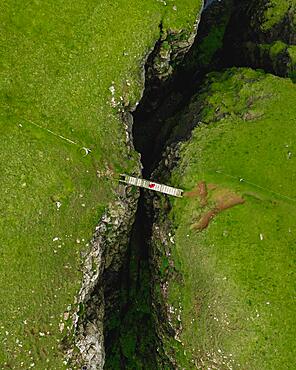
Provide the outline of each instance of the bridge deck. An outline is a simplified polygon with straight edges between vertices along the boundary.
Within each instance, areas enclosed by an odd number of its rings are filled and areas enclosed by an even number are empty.
[[[125,174],[121,174],[120,177],[120,182],[140,187],[159,192],[173,196],[178,197],[182,197],[183,195],[183,190],[172,187],[166,185],[160,184],[147,180],[134,177]]]

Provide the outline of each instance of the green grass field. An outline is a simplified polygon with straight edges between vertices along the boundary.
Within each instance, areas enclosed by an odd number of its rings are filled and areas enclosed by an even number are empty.
[[[175,244],[171,245],[172,259],[181,276],[170,280],[168,304],[176,308],[173,320],[178,323],[177,317],[179,313],[183,329],[180,335],[181,344],[172,339],[166,341],[165,348],[169,353],[175,347],[175,355],[181,368],[256,369],[295,369],[295,248],[296,226],[295,220],[296,200],[295,180],[296,176],[296,130],[296,91],[292,81],[246,69],[233,69],[221,74],[211,74],[202,95],[193,99],[188,112],[177,117],[180,123],[184,125],[196,105],[204,104],[200,116],[193,116],[202,122],[194,131],[191,139],[182,145],[180,162],[172,175],[172,184],[191,192],[201,180],[206,182],[208,189],[208,206],[202,207],[199,196],[174,200],[169,217],[173,225]],[[193,227],[205,212],[215,206],[215,195],[223,189],[244,198],[244,204],[237,205],[218,214],[211,220],[208,227],[200,230]],[[209,190],[215,187],[209,185],[215,183],[219,190]]]
[[[4,369],[63,369],[63,357],[58,345],[66,332],[60,333],[59,324],[63,319],[63,314],[72,308],[81,283],[81,251],[86,251],[96,224],[105,208],[116,198],[117,176],[120,172],[130,172],[138,166],[138,156],[128,152],[123,125],[118,112],[124,106],[133,106],[140,97],[143,82],[140,77],[143,59],[159,37],[159,23],[163,21],[164,29],[191,31],[200,6],[200,0],[179,0],[162,2],[154,0],[126,2],[122,0],[108,1],[25,1],[3,0],[0,6],[1,31],[0,36],[0,141],[1,191],[0,214],[0,288],[1,304],[0,327],[0,367]],[[90,148],[92,153],[84,157],[80,147]],[[60,135],[75,143],[64,140],[56,135]]]

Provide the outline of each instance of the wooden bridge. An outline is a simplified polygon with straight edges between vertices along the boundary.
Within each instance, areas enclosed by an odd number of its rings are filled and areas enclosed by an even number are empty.
[[[160,184],[147,180],[134,177],[125,174],[121,174],[120,177],[119,181],[126,184],[133,185],[139,187],[144,188],[162,193],[181,198],[183,195],[183,190],[172,187],[165,185]]]

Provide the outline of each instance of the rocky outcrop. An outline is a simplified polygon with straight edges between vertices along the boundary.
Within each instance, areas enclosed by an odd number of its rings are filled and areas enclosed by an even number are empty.
[[[161,23],[160,28],[160,38],[147,60],[145,67],[145,93],[137,109],[134,114],[135,121],[140,123],[133,126],[134,145],[137,151],[141,153],[144,172],[148,173],[152,167],[153,157],[158,162],[156,151],[160,151],[158,145],[156,144],[159,138],[160,125],[163,115],[173,114],[180,103],[180,95],[173,92],[174,86],[178,84],[176,78],[178,74],[178,70],[188,53],[194,42],[198,29],[202,9],[197,16],[195,24],[190,32],[183,30],[176,31],[172,30],[164,31]]]
[[[285,77],[289,76],[293,77],[295,73],[295,58],[291,49],[296,43],[296,13],[295,2],[287,0],[271,2],[270,0],[251,1],[235,1],[230,21],[227,28],[224,43],[224,66],[250,66],[254,68],[261,68],[269,72]]]
[[[151,55],[150,62],[147,67],[147,76],[148,80],[152,80],[157,79],[162,81],[166,81],[170,77],[174,71],[174,69],[183,59],[194,42],[197,31],[200,17],[198,17],[194,25],[191,33],[188,33],[188,31],[182,30],[178,31],[170,30],[164,31],[161,24],[161,38],[157,44],[153,55]]]
[[[160,37],[153,50],[150,54],[145,65],[145,95],[141,101],[141,105],[145,105],[146,112],[151,112],[159,106],[161,96],[166,95],[172,83],[174,74],[178,65],[183,61],[184,57],[191,47],[195,39],[200,19],[200,14],[197,14],[196,20],[191,31],[182,29],[180,30],[164,30],[162,22],[160,25]]]
[[[178,272],[171,255],[171,250],[174,246],[173,227],[167,216],[171,207],[169,198],[164,199],[157,194],[147,194],[146,199],[146,204],[151,217],[152,229],[150,246],[151,248],[151,273],[152,279],[151,284],[152,306],[158,342],[158,348],[156,356],[157,365],[159,369],[176,369],[178,365],[176,361],[173,347],[169,348],[163,344],[170,338],[174,338],[179,343],[179,334],[182,329],[179,313],[180,307],[173,307],[168,302],[168,290],[169,284],[173,279],[182,280],[182,276]],[[153,174],[153,178],[163,181],[169,181],[171,171],[178,162],[179,156],[179,148],[180,144],[176,143],[169,146],[163,154],[163,158],[158,167]]]
[[[73,314],[74,336],[74,344],[67,353],[68,358],[75,367],[82,366],[86,369],[103,369],[105,355],[104,346],[104,323],[105,317],[108,313],[105,306],[110,306],[110,302],[114,302],[118,298],[116,289],[107,289],[107,286],[114,284],[118,281],[122,264],[125,259],[126,251],[130,235],[130,231],[133,224],[137,206],[138,192],[134,192],[130,189],[125,191],[122,187],[123,192],[116,203],[111,205],[103,216],[96,229],[91,245],[89,253],[85,256],[83,270],[83,283],[77,298],[77,311]],[[105,274],[108,274],[108,281],[106,281]]]

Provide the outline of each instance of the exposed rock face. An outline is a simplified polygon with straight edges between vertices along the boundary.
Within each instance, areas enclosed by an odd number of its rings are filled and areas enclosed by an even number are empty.
[[[291,49],[296,43],[296,13],[295,2],[287,0],[285,1],[271,2],[270,0],[252,1],[245,1],[235,1],[232,15],[226,31],[224,43],[224,52],[225,64],[228,66],[250,66],[254,68],[262,68],[269,72],[285,77],[295,73],[295,58]]]
[[[176,68],[181,62],[194,42],[200,19],[200,14],[198,14],[191,32],[180,30],[179,31],[171,30],[164,31],[162,24],[160,26],[161,36],[154,49],[151,54],[150,54],[145,67],[146,72],[145,87],[146,87],[144,101],[140,102],[148,108],[148,101],[150,106],[150,112],[156,109],[160,99],[159,98],[163,93],[166,90],[170,89],[170,85],[172,82],[172,77]]]
[[[106,286],[116,282],[124,260],[137,205],[138,192],[134,193],[129,190],[114,204],[112,204],[102,218],[96,229],[89,252],[85,259],[83,270],[83,281],[82,286],[78,295],[78,312],[74,314],[73,318],[75,333],[74,343],[79,352],[77,353],[72,349],[68,351],[68,357],[77,365],[84,366],[88,369],[102,369],[104,365],[105,352],[104,351],[104,326],[105,306],[119,299],[116,295],[116,289],[106,291]],[[105,275],[108,270],[108,281],[105,281]]]
[[[167,217],[171,206],[168,197],[164,200],[157,194],[149,195],[147,193],[146,203],[152,218],[151,257],[152,280],[151,282],[152,306],[158,341],[158,349],[156,359],[159,369],[174,369],[178,368],[173,347],[169,350],[163,344],[169,338],[173,338],[180,342],[179,335],[182,329],[182,325],[180,320],[178,320],[179,307],[173,307],[168,304],[168,289],[171,279],[182,279],[175,268],[173,259],[171,257],[171,250],[174,246],[174,240],[172,226]],[[160,179],[165,182],[169,180],[172,169],[177,165],[179,158],[179,144],[176,143],[169,146],[163,154],[163,158],[158,167],[153,174],[153,178]],[[166,261],[166,267],[163,266],[163,261]]]
[[[161,38],[156,44],[154,49],[149,56],[145,68],[145,93],[136,111],[134,116],[141,124],[133,126],[133,130],[134,136],[138,138],[135,144],[136,150],[142,154],[144,170],[148,173],[152,164],[150,159],[154,158],[159,161],[155,152],[160,150],[156,146],[156,141],[159,140],[161,127],[159,125],[163,115],[167,115],[168,112],[175,113],[176,108],[182,99],[179,94],[175,94],[172,92],[178,68],[182,63],[189,50],[194,42],[199,24],[200,18],[199,13],[191,33],[182,30],[177,32],[172,30],[164,32],[161,24]],[[155,147],[155,151],[150,144],[152,140]],[[148,150],[150,155],[146,155]],[[169,101],[166,101],[167,97]]]
[[[183,30],[178,31],[170,30],[164,32],[161,25],[161,37],[157,45],[153,54],[151,55],[150,62],[147,67],[147,84],[150,85],[151,83],[149,80],[157,79],[161,81],[165,81],[172,75],[175,66],[176,66],[181,62],[193,43],[195,38],[198,27],[200,17],[199,15],[193,27],[192,32],[188,34],[188,32]]]

